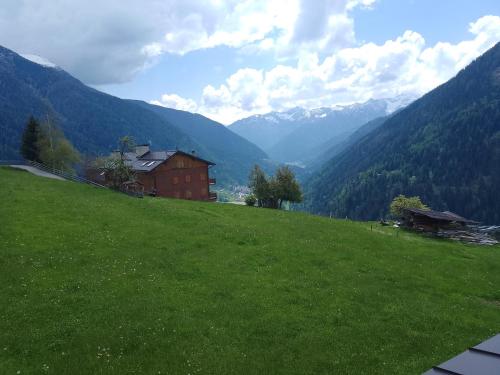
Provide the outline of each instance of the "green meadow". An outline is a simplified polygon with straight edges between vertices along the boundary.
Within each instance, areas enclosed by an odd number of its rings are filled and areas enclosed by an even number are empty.
[[[22,171],[0,168],[0,374],[406,374],[419,374],[500,331],[500,247],[479,247],[428,238],[371,223],[329,219],[306,214],[221,204],[154,198],[140,199],[80,184],[37,177]]]

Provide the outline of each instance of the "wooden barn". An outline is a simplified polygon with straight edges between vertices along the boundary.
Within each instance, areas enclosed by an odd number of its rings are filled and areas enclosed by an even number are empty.
[[[414,208],[409,208],[404,210],[403,215],[403,225],[410,228],[431,232],[436,232],[442,229],[453,229],[462,228],[470,224],[476,224],[478,223],[464,218],[454,213],[448,211],[442,212],[431,210],[425,210]]]
[[[129,166],[135,172],[137,179],[137,184],[143,190],[144,194],[165,197],[204,201],[217,201],[217,194],[214,192],[210,192],[210,186],[216,183],[215,179],[209,177],[209,169],[214,163],[198,157],[194,153],[187,153],[179,150],[171,151],[151,151],[148,145],[135,146],[135,151],[125,153],[124,158],[125,164]],[[95,174],[97,180],[101,179],[100,183],[107,183],[106,175],[103,171]]]

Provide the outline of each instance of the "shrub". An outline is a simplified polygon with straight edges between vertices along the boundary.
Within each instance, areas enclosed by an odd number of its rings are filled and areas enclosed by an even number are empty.
[[[245,202],[247,206],[255,206],[257,199],[254,194],[250,194],[245,197]]]

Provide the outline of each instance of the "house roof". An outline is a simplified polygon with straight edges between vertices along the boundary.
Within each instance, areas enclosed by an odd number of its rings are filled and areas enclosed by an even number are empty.
[[[172,157],[177,154],[184,155],[196,160],[198,160],[206,163],[209,165],[215,165],[215,163],[206,160],[198,157],[192,154],[177,150],[170,150],[168,151],[149,151],[144,154],[139,156],[132,152],[128,152],[124,154],[125,160],[126,165],[130,166],[134,171],[141,172],[147,172],[151,171],[160,165],[164,162]]]
[[[438,211],[430,210],[426,210],[414,208],[406,208],[405,211],[413,213],[418,215],[427,217],[433,219],[443,221],[470,223],[476,223],[476,222],[465,218],[458,215],[449,211],[442,212]]]
[[[498,375],[500,372],[500,334],[497,335],[473,347],[461,354],[439,365],[424,373],[423,375],[442,375],[447,374],[480,375]]]

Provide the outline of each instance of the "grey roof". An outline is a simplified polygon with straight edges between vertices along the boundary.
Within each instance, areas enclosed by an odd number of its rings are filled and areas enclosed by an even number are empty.
[[[449,211],[442,212],[438,211],[430,210],[426,210],[414,208],[407,208],[406,211],[438,220],[449,221],[461,222],[468,223],[475,223],[474,221],[467,219]]]
[[[177,150],[170,150],[168,151],[150,151],[140,156],[137,155],[133,152],[128,152],[124,154],[125,158],[125,164],[131,167],[134,171],[141,172],[148,172],[154,169],[174,155],[177,154],[182,154],[201,161],[205,162],[210,165],[214,165],[214,163],[200,158],[192,154]]]
[[[445,374],[466,375],[500,375],[500,334],[499,334],[471,348],[465,352],[439,365],[424,373],[423,375],[441,375]]]
[[[140,159],[145,160],[166,160],[170,157],[174,155],[177,151],[150,151],[140,157]]]

